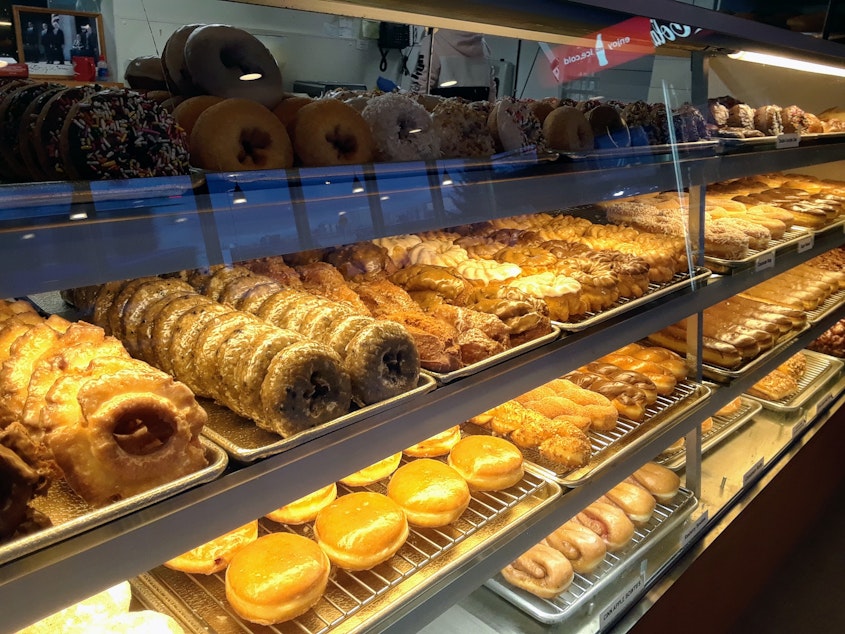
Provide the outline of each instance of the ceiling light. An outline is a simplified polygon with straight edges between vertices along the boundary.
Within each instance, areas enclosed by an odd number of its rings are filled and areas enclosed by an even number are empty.
[[[792,58],[749,51],[738,51],[727,55],[733,59],[795,70],[836,76],[841,77],[845,77],[845,68],[816,63]]]

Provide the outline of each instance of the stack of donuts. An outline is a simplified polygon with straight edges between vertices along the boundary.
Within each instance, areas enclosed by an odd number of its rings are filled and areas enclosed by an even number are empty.
[[[680,489],[680,479],[673,471],[654,463],[647,463],[625,480],[612,487],[607,493],[584,509],[503,569],[501,573],[507,582],[540,598],[551,600],[567,590],[577,575],[584,578],[584,585],[590,583],[589,578],[603,574],[601,567],[608,553],[622,553],[631,542],[636,530],[648,524],[658,504],[670,503]]]
[[[49,481],[60,477],[88,504],[97,508],[167,483],[204,467],[207,461],[198,437],[207,417],[187,386],[145,363],[133,359],[116,339],[106,336],[102,328],[83,322],[72,323],[54,314],[45,320],[27,302],[0,302],[0,469],[5,483],[2,489],[2,538],[7,538],[32,517],[26,506],[32,497],[45,491]]]
[[[0,180],[15,182],[74,179],[93,180],[185,175],[189,168],[186,137],[171,115],[156,102],[132,90],[102,90],[97,84],[72,87],[37,81],[0,79]]]

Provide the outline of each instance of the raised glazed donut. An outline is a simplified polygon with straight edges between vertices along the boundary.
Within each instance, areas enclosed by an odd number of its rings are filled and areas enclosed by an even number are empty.
[[[192,24],[183,26],[174,31],[168,39],[162,51],[162,64],[167,87],[171,93],[189,96],[198,94],[199,90],[195,86],[185,61],[185,45],[188,38],[202,24]]]
[[[185,46],[185,61],[191,77],[196,86],[206,93],[226,98],[241,98],[250,99],[272,109],[283,99],[281,71],[269,50],[256,37],[241,29],[224,25],[206,25],[194,30],[187,39]]]
[[[317,166],[357,164],[372,162],[375,150],[373,138],[370,128],[362,116],[352,107],[340,101],[332,99],[323,99],[304,104],[298,109],[290,126],[296,155],[305,166]]]
[[[565,151],[583,151],[592,150],[594,146],[594,136],[592,128],[583,113],[576,108],[569,106],[561,106],[550,113],[543,122],[543,133],[550,148]]]
[[[206,109],[196,120],[190,137],[191,161],[194,166],[215,171],[231,171],[290,168],[293,163],[293,152],[290,140],[284,127],[270,110],[258,103],[245,99],[227,99]]]
[[[361,114],[369,126],[375,142],[377,160],[386,161],[407,161],[435,159],[440,157],[440,138],[429,114],[423,107],[411,99],[396,93],[387,93],[372,98],[364,109]]]

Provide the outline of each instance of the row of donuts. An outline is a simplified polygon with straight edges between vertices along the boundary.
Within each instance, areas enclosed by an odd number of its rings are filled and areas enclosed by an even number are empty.
[[[56,180],[95,180],[179,175],[187,173],[189,168],[186,138],[170,114],[153,101],[136,92],[122,89],[104,91],[97,85],[70,87],[53,83],[14,79],[0,79],[0,179],[14,182]]]
[[[822,118],[795,105],[783,107],[775,104],[765,104],[755,108],[729,95],[708,99],[707,118],[713,129],[714,136],[729,138],[750,138],[779,135],[783,133],[797,133],[801,134],[814,133],[839,132],[845,131],[845,123],[835,119]]]

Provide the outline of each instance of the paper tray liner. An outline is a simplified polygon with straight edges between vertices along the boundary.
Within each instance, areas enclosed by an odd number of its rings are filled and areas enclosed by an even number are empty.
[[[707,386],[688,380],[677,382],[673,394],[665,397],[659,396],[657,401],[648,407],[645,419],[641,423],[620,416],[616,427],[609,431],[587,431],[592,447],[591,457],[588,465],[568,471],[562,470],[560,465],[544,458],[537,449],[521,448],[525,459],[534,465],[540,474],[558,483],[568,487],[580,486],[606,469],[612,462],[633,451],[642,444],[648,441],[665,427],[680,419],[699,406],[709,397],[711,391]],[[466,422],[464,429],[465,433],[491,435],[491,429]]]
[[[230,410],[207,399],[199,399],[208,414],[208,421],[202,433],[224,449],[233,460],[246,463],[271,456],[357,422],[365,418],[395,407],[421,394],[427,393],[436,387],[436,381],[427,374],[421,372],[417,387],[404,393],[358,409],[313,428],[285,438],[257,426],[251,421],[236,414]]]
[[[33,507],[51,519],[53,525],[37,532],[0,545],[0,564],[34,553],[38,550],[149,506],[194,486],[214,480],[225,470],[228,461],[226,453],[211,441],[201,438],[208,465],[197,471],[177,479],[172,482],[94,510],[71,490],[63,479],[53,482],[46,496],[35,498],[32,503]]]
[[[162,607],[191,632],[214,632],[221,634],[252,632],[357,632],[367,630],[391,613],[393,607],[423,591],[460,564],[478,555],[496,535],[505,530],[515,530],[521,523],[560,495],[560,487],[536,474],[529,468],[521,482],[506,490],[497,492],[473,492],[470,506],[456,522],[439,529],[422,529],[411,526],[407,542],[390,560],[367,571],[349,572],[333,566],[326,592],[316,606],[303,615],[291,621],[267,627],[249,623],[236,615],[225,600],[225,572],[206,576],[183,573],[160,566],[132,581],[135,591],[146,602]],[[291,526],[277,523],[264,518],[259,521],[259,536],[270,532],[287,531],[313,538],[313,523]],[[338,483],[338,495],[363,490],[386,493],[387,479],[366,487],[349,487]]]
[[[767,409],[787,413],[792,413],[797,411],[815,395],[825,385],[829,378],[840,371],[845,363],[835,358],[808,350],[803,350],[807,363],[806,372],[797,380],[798,390],[782,399],[775,401],[747,394],[744,396],[757,402]]]
[[[702,433],[702,441],[701,450],[703,455],[729,437],[731,433],[749,422],[762,408],[761,404],[748,398],[742,397],[740,409],[731,416],[720,416],[716,415],[712,416],[713,424],[710,430]],[[685,466],[686,456],[686,445],[682,444],[677,449],[664,451],[653,461],[673,470],[680,470]]]
[[[549,624],[560,623],[572,618],[598,619],[598,615],[617,598],[613,590],[622,590],[625,582],[632,575],[640,574],[635,569],[647,554],[651,557],[655,545],[675,532],[699,504],[692,491],[681,488],[675,498],[667,504],[658,503],[650,521],[643,527],[637,527],[634,536],[625,548],[615,553],[608,553],[604,560],[594,572],[586,575],[576,574],[570,587],[553,599],[543,599],[510,584],[499,574],[486,582],[485,586],[538,621]],[[667,561],[676,549],[662,558]]]
[[[705,280],[712,274],[709,269],[702,267],[696,267],[691,274],[687,272],[675,274],[671,281],[663,283],[651,283],[642,297],[636,298],[620,298],[610,307],[601,311],[588,313],[584,315],[575,316],[571,321],[564,322],[554,321],[553,324],[565,331],[579,331],[611,319],[626,312],[636,309],[657,299],[688,287],[693,283]]]

